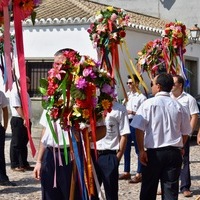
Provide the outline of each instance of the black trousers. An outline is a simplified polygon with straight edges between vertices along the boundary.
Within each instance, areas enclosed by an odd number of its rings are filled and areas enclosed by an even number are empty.
[[[190,190],[191,183],[190,166],[190,161],[189,157],[190,151],[190,139],[189,137],[185,145],[184,146],[184,152],[185,150],[183,157],[183,165],[181,171],[180,178],[181,182],[180,187],[180,191],[183,192],[186,190]]]
[[[23,119],[19,117],[12,117],[11,120],[10,125],[11,123],[12,136],[10,146],[10,152],[11,168],[21,167],[25,167],[29,165],[28,160],[27,162],[28,152],[27,146],[28,142],[28,133],[27,129],[24,125],[23,123],[24,123]]]
[[[118,200],[118,179],[119,173],[118,169],[119,165],[119,162],[117,158],[116,153],[112,153],[100,154],[96,162],[94,155],[94,151],[91,152],[93,152],[92,155],[95,168],[98,179],[100,186],[103,182],[105,192],[106,200]],[[97,191],[95,196],[92,196],[91,200],[97,200],[99,199],[97,193]]]
[[[4,150],[5,146],[5,130],[2,126],[1,124],[0,127],[0,182],[3,182],[8,180],[8,176],[6,175],[6,171],[5,156]]]
[[[59,155],[57,151],[55,153],[56,159],[56,172],[55,170],[55,165],[53,153],[53,150],[49,148],[46,148],[43,158],[42,164],[41,175],[42,195],[42,200],[69,200],[70,194],[71,179],[72,173],[72,161],[71,163],[69,158],[69,162],[67,166],[64,157],[64,152],[61,152],[61,157],[63,165],[64,166],[59,166]],[[54,177],[55,171],[56,173],[56,182],[57,186],[56,188],[52,187],[54,186]],[[68,153],[68,159],[69,157],[69,151]],[[82,198],[76,198],[77,200]],[[75,193],[77,192],[76,190]]]
[[[140,194],[140,200],[156,200],[157,189],[159,181],[160,179],[161,184],[162,196],[162,200],[178,200],[179,182],[179,178],[182,162],[182,157],[180,149],[173,147],[162,147],[164,148],[152,149],[148,149],[147,151],[148,161],[147,166],[142,166],[142,182]]]

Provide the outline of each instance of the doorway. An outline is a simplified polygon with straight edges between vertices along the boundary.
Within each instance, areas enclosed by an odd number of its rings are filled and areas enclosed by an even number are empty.
[[[198,81],[197,76],[198,72],[197,67],[198,62],[193,60],[186,59],[185,61],[186,75],[189,81],[189,87],[186,87],[183,89],[194,97],[196,97],[198,94],[198,86],[197,88]]]

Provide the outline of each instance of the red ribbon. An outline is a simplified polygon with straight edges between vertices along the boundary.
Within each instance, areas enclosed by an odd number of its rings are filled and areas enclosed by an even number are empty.
[[[13,81],[12,76],[12,69],[11,64],[12,66],[11,57],[11,49],[10,34],[10,22],[9,18],[8,5],[3,7],[4,17],[4,54],[6,66],[6,76],[7,74],[6,81],[6,91],[12,89],[12,85]]]
[[[23,39],[22,26],[21,19],[21,15],[20,8],[18,5],[14,5],[13,11],[14,15],[14,25],[16,40],[16,45],[18,58],[18,62],[20,77],[20,82],[21,92],[20,90],[21,96],[21,101],[25,119],[26,119],[26,123],[28,134],[29,141],[33,157],[35,156],[36,151],[31,135],[30,125],[29,118],[29,114],[27,98],[27,93],[26,74],[26,70],[24,54]]]

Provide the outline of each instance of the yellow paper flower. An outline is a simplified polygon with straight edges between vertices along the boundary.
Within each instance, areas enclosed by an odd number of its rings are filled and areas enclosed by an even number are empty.
[[[110,7],[107,7],[107,11],[108,9],[111,13],[113,11],[113,7],[112,6],[108,6]]]
[[[110,102],[106,99],[107,100],[102,100],[102,106],[104,110],[106,110],[110,108]]]
[[[84,119],[88,119],[89,117],[89,110],[87,109],[83,109],[82,114],[82,115]]]

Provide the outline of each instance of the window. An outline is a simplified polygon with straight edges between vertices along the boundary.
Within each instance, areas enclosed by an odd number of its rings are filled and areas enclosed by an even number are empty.
[[[26,66],[27,76],[30,77],[31,82],[30,91],[29,93],[31,97],[40,97],[41,95],[38,88],[40,85],[40,79],[43,78],[47,78],[48,72],[51,67],[52,69],[53,60],[26,60]]]

